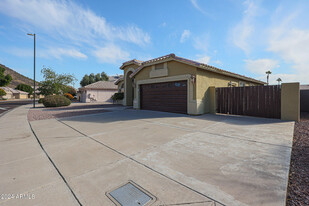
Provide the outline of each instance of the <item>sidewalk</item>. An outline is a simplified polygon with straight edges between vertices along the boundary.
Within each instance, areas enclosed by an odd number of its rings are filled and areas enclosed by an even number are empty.
[[[31,130],[27,120],[27,115],[30,105],[26,105],[17,108],[0,117],[0,128],[1,132],[0,139],[0,196],[0,205],[69,205],[79,205],[75,199],[71,192],[57,172],[41,148]]]

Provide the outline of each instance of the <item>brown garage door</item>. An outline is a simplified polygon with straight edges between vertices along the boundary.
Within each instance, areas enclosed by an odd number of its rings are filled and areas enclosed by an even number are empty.
[[[140,86],[141,109],[161,111],[179,113],[187,113],[187,81],[177,81],[173,82],[158,83],[150,84],[145,84]]]

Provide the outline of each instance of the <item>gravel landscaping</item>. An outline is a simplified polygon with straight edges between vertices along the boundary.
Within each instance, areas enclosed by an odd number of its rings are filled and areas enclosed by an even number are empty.
[[[289,178],[289,182],[287,196],[287,206],[298,206],[309,205],[309,113],[302,113],[301,117],[301,121],[295,124],[293,144],[291,159],[290,173]]]
[[[107,112],[109,112],[108,108],[114,107],[118,107],[121,105],[111,104],[88,104],[74,103],[70,105],[71,106],[52,108],[46,108],[42,106],[41,105],[35,108],[31,108],[28,113],[28,120],[31,121],[48,119],[57,118],[69,117],[74,116],[92,114]]]

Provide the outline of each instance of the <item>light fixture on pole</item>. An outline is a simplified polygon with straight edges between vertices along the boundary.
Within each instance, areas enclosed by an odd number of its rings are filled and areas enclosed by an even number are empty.
[[[268,71],[266,72],[267,76],[267,85],[269,85],[269,75],[273,72],[269,71]]]
[[[35,93],[36,95],[35,91],[36,93],[35,82],[35,54],[36,54],[35,50],[36,38],[35,39],[36,35],[35,33],[31,34],[33,33],[27,33],[27,35],[35,37],[34,38],[34,87],[33,98],[34,96],[33,103],[33,108],[35,108]]]

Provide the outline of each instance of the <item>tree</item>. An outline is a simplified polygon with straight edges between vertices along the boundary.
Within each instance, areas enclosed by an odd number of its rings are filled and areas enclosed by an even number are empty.
[[[78,93],[77,92],[75,88],[71,86],[67,86],[66,90],[65,88],[65,93],[68,93],[72,95],[73,96],[74,96]]]
[[[108,81],[109,79],[108,75],[104,72],[102,72],[101,75],[101,81]]]
[[[4,96],[7,94],[4,90],[0,88],[0,95],[1,99],[3,95]]]
[[[86,73],[86,76],[85,74],[82,80],[81,79],[80,85],[83,87],[89,84],[89,77]]]
[[[7,86],[12,80],[12,79],[11,75],[7,74],[8,75],[4,75],[5,68],[1,67],[0,68],[0,84],[1,88],[3,86]]]
[[[68,86],[70,84],[77,79],[73,76],[75,75],[67,74],[57,74],[50,68],[43,68],[41,71],[45,80],[41,82],[41,84],[38,90],[39,90],[41,94],[47,96],[47,95],[58,94],[56,95],[62,94],[67,92]]]
[[[98,72],[95,76],[95,82],[101,81],[101,76]]]
[[[91,84],[95,82],[95,77],[94,73],[91,73],[89,76],[89,84]]]
[[[27,92],[31,95],[33,92],[33,88],[29,85],[23,84],[19,84],[15,89]]]
[[[282,82],[281,78],[279,78],[275,81],[278,81],[278,85],[280,85],[281,80]]]
[[[108,75],[104,72],[100,73],[102,74],[98,73],[96,75],[93,73],[92,73],[88,76],[87,74],[85,75],[84,76],[80,82],[80,85],[83,87],[90,84],[100,81],[108,81],[109,79]]]

